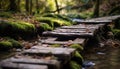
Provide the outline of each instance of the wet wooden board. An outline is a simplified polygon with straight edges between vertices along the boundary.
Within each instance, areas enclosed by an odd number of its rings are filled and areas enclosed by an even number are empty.
[[[46,39],[47,40],[44,40],[40,41],[44,44],[59,44],[63,45],[68,44],[78,44],[83,45],[85,41],[85,39],[78,39],[74,40],[62,41],[58,41]]]
[[[90,29],[84,28],[86,29],[58,29],[52,31],[54,32],[61,33],[65,33],[63,32],[68,33],[88,33],[93,32],[97,29]]]
[[[47,69],[49,68],[45,65],[40,65],[30,64],[26,64],[14,63],[7,61],[3,62],[1,62],[0,67],[3,69]]]
[[[91,25],[87,24],[88,25],[84,24],[77,24],[79,25],[67,26],[63,26],[60,28],[65,29],[97,29],[101,26],[104,26],[104,24],[96,24],[98,25],[90,24]]]
[[[96,18],[90,19],[88,20],[96,20],[94,21],[99,20],[99,21],[102,20],[100,21],[107,20],[111,20],[111,21],[116,19],[120,17],[120,15],[116,15],[114,16],[109,16]]]
[[[34,55],[32,54],[43,55],[53,55],[59,59],[57,60],[64,60],[62,61],[66,60],[66,61],[70,60],[73,56],[75,52],[75,49],[71,48],[60,48],[46,47],[39,46],[35,46],[30,49],[26,50],[25,51],[24,49],[23,54],[29,54]]]
[[[59,32],[61,33],[50,31],[45,31],[47,32],[43,32],[43,36],[47,36],[58,37],[75,37],[80,38],[78,37],[86,38],[90,38],[94,36],[94,33],[90,33],[92,32],[88,33],[73,33],[69,32],[71,33],[67,32],[69,33],[63,32],[64,33]]]
[[[78,19],[74,20],[74,21],[81,24],[83,23],[88,24],[108,24],[112,22],[112,20],[93,20],[95,19],[91,20],[81,20]]]
[[[20,57],[20,58],[14,58],[13,56],[12,58],[3,61],[3,62],[1,62],[3,64],[3,63],[7,63],[8,65],[9,63],[13,64],[14,63],[14,65],[12,65],[12,67],[18,67],[16,66],[17,64],[22,64],[24,67],[27,67],[25,66],[27,64],[29,68],[27,69],[32,68],[31,66],[29,66],[29,64],[31,65],[32,64],[32,65],[40,65],[42,67],[42,64],[43,66],[47,66],[48,67],[48,69],[59,69],[60,68],[60,62],[56,60],[47,60],[47,59],[33,59],[33,58],[24,58],[24,57]],[[6,65],[6,67],[10,67]],[[5,67],[4,65],[1,66]],[[16,63],[16,64],[15,63]],[[34,66],[33,67],[34,67]]]

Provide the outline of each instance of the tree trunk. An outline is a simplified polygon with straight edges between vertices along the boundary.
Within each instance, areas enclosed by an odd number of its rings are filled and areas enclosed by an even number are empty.
[[[0,0],[0,9],[2,9],[2,0]]]
[[[25,0],[26,2],[25,6],[26,10],[26,12],[29,12],[29,0]]]
[[[32,14],[32,7],[33,3],[32,5],[32,0],[30,0],[30,14]]]
[[[19,13],[21,10],[20,11],[20,6],[21,0],[19,0],[17,1],[18,9]]]
[[[36,10],[38,14],[39,12],[39,5],[38,0],[36,0]]]
[[[9,6],[8,10],[11,11],[12,11],[16,12],[18,8],[17,7],[16,0],[9,0]]]
[[[99,10],[100,0],[95,0],[95,5],[94,10],[93,17],[99,17]]]
[[[55,0],[55,2],[58,14],[60,13],[59,8],[58,2],[59,1]]]

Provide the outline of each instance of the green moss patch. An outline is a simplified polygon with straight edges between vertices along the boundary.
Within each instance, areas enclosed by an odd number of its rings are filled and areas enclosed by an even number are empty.
[[[34,37],[36,33],[36,29],[34,25],[32,24],[20,21],[15,22],[13,21],[1,21],[0,24],[0,36],[9,36],[15,38],[21,37],[21,38],[25,39],[26,38],[30,38]]]
[[[50,47],[60,47],[62,45],[58,44],[52,44],[54,45],[50,45]]]
[[[17,41],[13,39],[5,38],[3,38],[0,42],[0,51],[8,51],[13,48],[17,48],[15,49],[19,48],[22,48],[22,45]]]
[[[36,21],[47,23],[51,26],[54,27],[64,26],[67,25],[67,26],[71,25],[71,23],[61,19],[48,17],[40,17],[36,19],[38,20]]]
[[[78,51],[82,51],[83,49],[83,47],[79,44],[73,44],[69,46],[72,48],[74,48]]]
[[[38,34],[42,34],[42,32],[47,31],[52,31],[53,29],[51,26],[46,23],[40,23],[38,27],[37,26],[37,30]]]
[[[74,61],[70,61],[70,69],[82,69],[81,65],[80,65]]]
[[[77,51],[76,50],[74,57],[71,59],[74,61],[81,65],[82,65],[82,64],[84,60],[81,54]]]

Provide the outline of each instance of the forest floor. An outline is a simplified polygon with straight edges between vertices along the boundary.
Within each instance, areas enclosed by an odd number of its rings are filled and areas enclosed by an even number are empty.
[[[120,41],[116,40],[109,39],[105,41],[103,41],[101,42],[99,47],[95,47],[85,50],[84,54],[83,55],[86,63],[87,62],[90,66],[84,68],[87,69],[119,69],[120,63],[120,58],[119,60],[120,56],[119,53],[120,55]]]

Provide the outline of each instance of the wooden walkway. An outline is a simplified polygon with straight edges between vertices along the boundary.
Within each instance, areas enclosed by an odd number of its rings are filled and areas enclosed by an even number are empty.
[[[92,38],[94,38],[96,32],[99,28],[103,27],[108,24],[112,23],[112,21],[120,16],[114,16],[110,17],[105,17],[99,18],[88,20],[81,21],[77,20],[76,22],[78,22],[78,25],[68,26],[63,26],[52,31],[45,31],[42,35],[48,39],[43,39],[39,41],[42,43],[42,44],[38,46],[34,46],[30,49],[25,50],[21,52],[21,53],[0,62],[0,67],[2,67],[4,69],[63,69],[61,68],[73,58],[71,57],[74,57],[76,49],[71,48],[68,46],[65,45],[74,44],[79,44],[83,46],[84,46],[85,43],[87,39]],[[58,47],[50,47],[54,44],[56,44],[61,45]],[[47,38],[48,37],[50,38]]]

